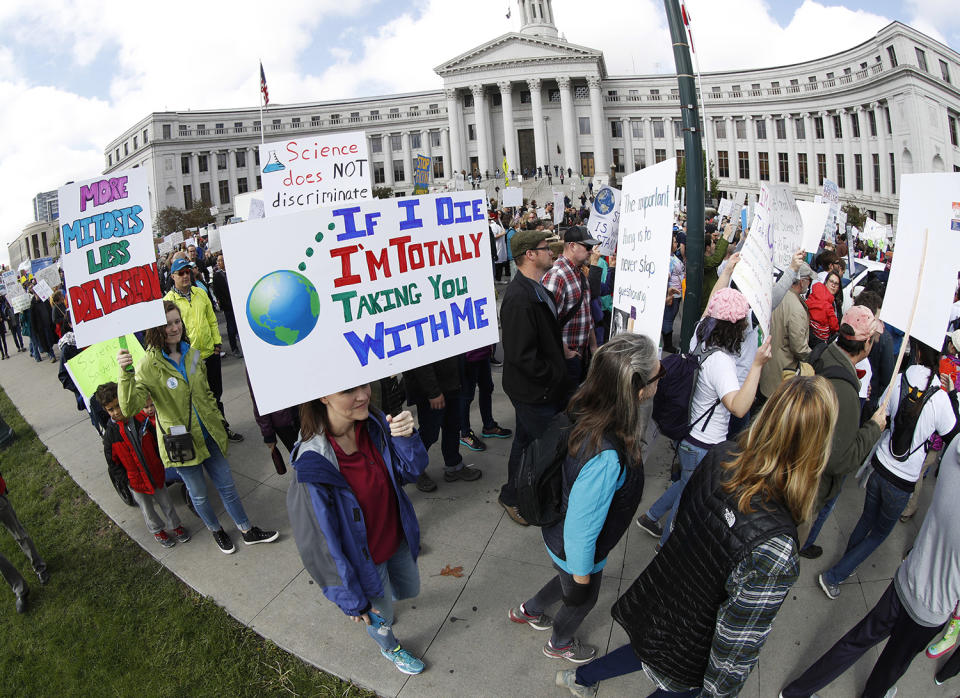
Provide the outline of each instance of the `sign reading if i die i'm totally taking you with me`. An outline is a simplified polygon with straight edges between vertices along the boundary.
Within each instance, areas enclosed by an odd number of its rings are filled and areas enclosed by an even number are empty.
[[[230,290],[251,383],[260,412],[268,413],[499,342],[486,204],[482,190],[420,196],[378,199],[293,213],[280,221],[268,218],[231,225],[222,236],[223,253],[230,272]]]
[[[61,244],[61,266],[64,273],[77,345],[82,347],[130,333],[165,324],[161,288],[158,276],[145,169],[137,168],[63,186],[58,191]]]

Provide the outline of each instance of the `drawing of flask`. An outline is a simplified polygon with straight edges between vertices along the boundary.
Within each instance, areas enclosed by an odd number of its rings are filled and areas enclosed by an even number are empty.
[[[285,169],[285,165],[278,160],[275,151],[271,150],[266,166],[262,169],[263,173],[269,173]]]

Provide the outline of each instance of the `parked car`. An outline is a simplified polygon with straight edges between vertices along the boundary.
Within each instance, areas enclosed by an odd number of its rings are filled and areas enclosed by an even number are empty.
[[[852,306],[856,297],[863,289],[868,280],[868,277],[872,272],[883,277],[887,274],[884,263],[872,261],[868,259],[854,259],[854,269],[847,269],[847,275],[843,280],[843,309],[844,313]],[[880,278],[885,282],[887,278]]]

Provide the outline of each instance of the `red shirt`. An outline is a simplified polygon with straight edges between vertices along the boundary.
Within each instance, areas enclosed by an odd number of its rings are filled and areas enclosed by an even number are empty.
[[[381,454],[371,441],[365,422],[357,422],[355,431],[357,447],[356,453],[347,455],[328,433],[327,437],[334,450],[341,472],[357,499],[366,524],[368,547],[374,565],[386,562],[397,550],[403,539],[403,534],[397,498]]]

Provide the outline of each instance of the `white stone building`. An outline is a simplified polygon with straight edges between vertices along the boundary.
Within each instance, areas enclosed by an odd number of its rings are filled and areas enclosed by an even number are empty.
[[[261,118],[257,108],[151,113],[110,143],[105,152],[105,171],[146,166],[154,212],[166,206],[186,207],[199,196],[219,208],[219,221],[230,216],[235,195],[260,188],[258,148],[262,128],[267,141],[349,130],[363,130],[369,140],[373,185],[392,187],[398,194],[413,191],[413,158],[420,153],[432,157],[432,183],[446,185],[454,171],[481,172],[488,190],[503,182],[489,181],[506,157],[510,170],[528,173],[546,169],[605,178],[611,165],[624,174],[684,152],[679,97],[675,75],[609,76],[601,51],[566,42],[558,33],[550,0],[520,0],[520,31],[502,35],[436,67],[443,90],[268,107]],[[703,73],[701,109],[704,125],[704,146],[723,191],[758,191],[761,181],[787,182],[802,199],[819,194],[824,177],[838,182],[842,201],[857,203],[881,223],[892,223],[897,207],[898,176],[909,172],[960,171],[960,53],[897,21],[856,47],[816,60],[764,69]],[[527,180],[527,192],[539,192],[547,183]]]

